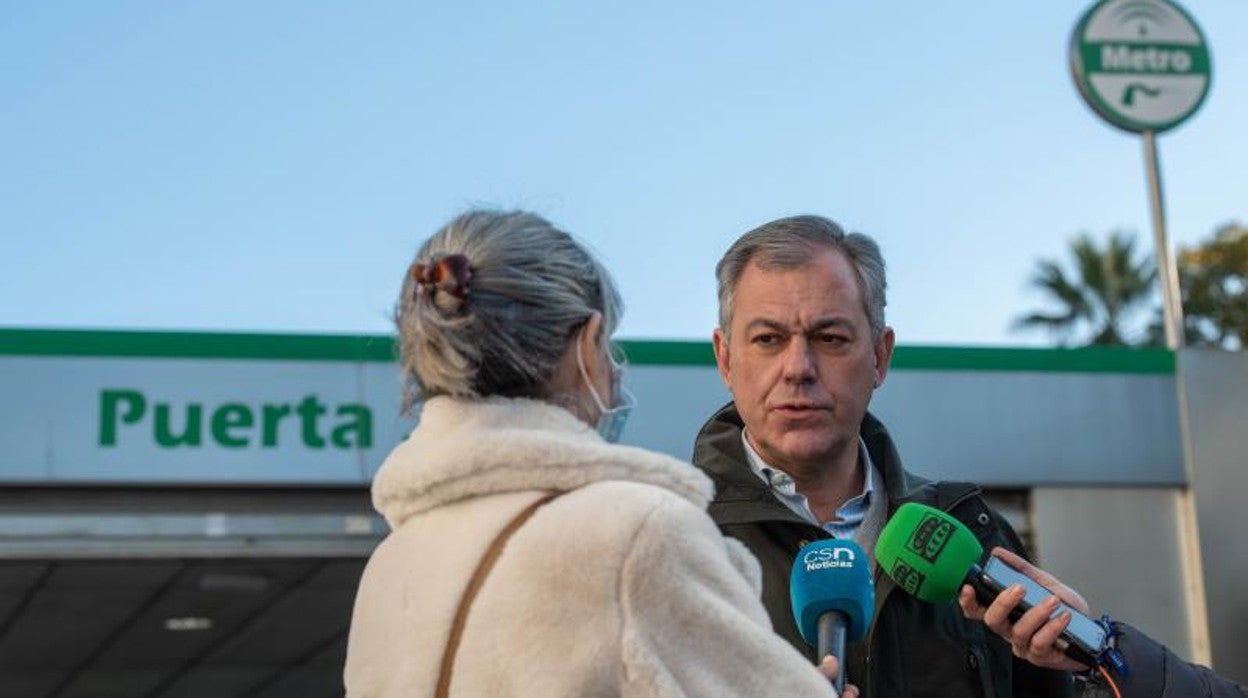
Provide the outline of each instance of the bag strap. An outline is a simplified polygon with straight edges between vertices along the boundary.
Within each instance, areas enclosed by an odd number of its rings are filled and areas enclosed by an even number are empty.
[[[452,672],[456,653],[461,641],[470,607],[484,583],[485,579],[500,556],[508,540],[538,509],[567,492],[563,491],[551,491],[539,498],[516,515],[500,532],[482,557],[465,590],[455,614],[449,638],[443,654],[436,692],[437,698],[448,698]]]

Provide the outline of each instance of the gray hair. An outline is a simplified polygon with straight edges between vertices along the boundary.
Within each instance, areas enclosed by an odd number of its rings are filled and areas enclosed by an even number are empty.
[[[434,264],[447,255],[465,255],[472,273],[462,300],[442,290],[423,291],[408,268],[395,314],[404,384],[404,408],[439,395],[470,397],[494,396],[552,398],[550,384],[554,371],[578,329],[596,312],[603,315],[603,338],[613,335],[623,311],[622,299],[606,269],[576,240],[541,217],[528,212],[471,209],[454,218],[422,245],[413,264]]]
[[[812,255],[821,248],[835,249],[845,256],[855,270],[866,316],[876,338],[883,332],[886,282],[885,265],[878,245],[872,238],[860,233],[845,233],[841,227],[827,218],[811,215],[803,215],[774,220],[745,233],[730,247],[716,267],[720,328],[727,336],[731,324],[736,286],[745,268],[754,261],[763,269],[793,269],[810,263]]]

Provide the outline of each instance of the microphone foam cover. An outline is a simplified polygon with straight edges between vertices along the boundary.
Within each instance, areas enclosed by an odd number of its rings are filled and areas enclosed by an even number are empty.
[[[817,629],[819,617],[829,611],[840,611],[848,618],[846,633],[847,641],[857,641],[866,635],[874,609],[874,589],[871,580],[869,559],[860,546],[849,540],[825,539],[808,544],[799,550],[792,569],[790,584],[792,608],[794,618],[804,640],[814,648],[817,644]]]
[[[899,508],[881,531],[874,550],[877,563],[905,592],[922,600],[934,603],[948,603],[954,601],[967,573],[983,554],[983,547],[967,527],[951,516],[935,508],[915,503],[906,503]]]

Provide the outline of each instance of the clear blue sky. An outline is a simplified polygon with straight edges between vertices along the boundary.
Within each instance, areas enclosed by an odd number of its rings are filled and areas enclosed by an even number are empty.
[[[1024,284],[1037,257],[1062,255],[1072,233],[1135,230],[1152,250],[1139,138],[1111,129],[1082,104],[1067,73],[1067,41],[1084,2],[871,3],[842,0],[787,2],[565,2],[296,2],[8,2],[0,10],[0,202],[0,326],[262,330],[289,332],[384,332],[400,279],[418,243],[458,210],[473,203],[534,209],[586,240],[616,273],[629,307],[622,336],[707,338],[715,322],[713,265],[734,237],[765,220],[802,211],[824,214],[880,240],[890,267],[889,319],[903,344],[1041,344],[1045,337],[1010,333],[1010,320],[1042,300]],[[1188,0],[1212,47],[1215,84],[1201,113],[1160,139],[1172,234],[1177,243],[1196,241],[1225,221],[1248,221],[1248,40],[1248,4],[1238,0]]]

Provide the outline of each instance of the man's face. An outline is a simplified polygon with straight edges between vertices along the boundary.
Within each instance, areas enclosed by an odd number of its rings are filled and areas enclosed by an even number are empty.
[[[825,248],[813,254],[809,263],[797,268],[765,270],[752,261],[742,272],[735,290],[730,332],[727,339],[720,328],[715,331],[714,346],[719,370],[744,421],[753,446],[767,462],[790,472],[831,465],[848,448],[856,448],[859,427],[874,389],[884,381],[893,347],[893,331],[887,327],[877,339],[872,335],[855,272],[847,259],[837,250]]]

